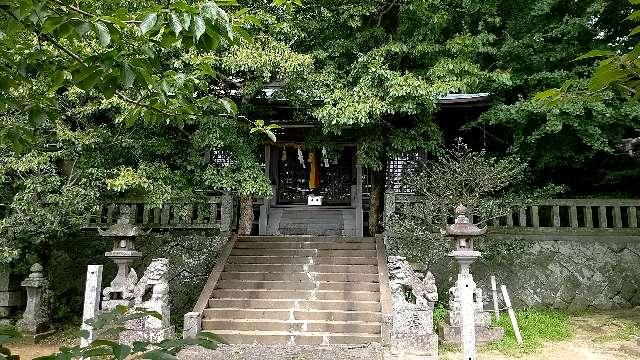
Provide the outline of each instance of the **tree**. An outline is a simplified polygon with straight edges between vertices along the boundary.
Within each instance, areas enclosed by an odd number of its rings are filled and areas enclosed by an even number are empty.
[[[564,188],[550,184],[542,188],[533,188],[528,181],[528,164],[515,156],[496,158],[483,151],[473,151],[460,141],[454,148],[448,150],[436,160],[425,163],[414,171],[405,180],[411,188],[416,189],[417,201],[400,206],[388,221],[387,228],[390,239],[390,251],[408,257],[414,261],[432,265],[441,261],[451,249],[449,242],[444,238],[449,221],[454,215],[454,209],[461,204],[467,207],[472,215],[471,220],[480,226],[485,226],[491,221],[506,216],[512,216],[515,205],[527,205],[536,199],[545,198],[561,192]],[[497,253],[504,253],[511,244],[503,242],[496,242]]]
[[[207,186],[246,195],[266,196],[271,191],[254,155],[263,133],[273,137],[270,127],[239,115],[232,97],[234,85],[221,68],[219,60],[232,44],[253,41],[248,34],[258,20],[245,9],[235,7],[235,1],[186,2],[182,1],[159,4],[153,2],[87,1],[80,6],[56,0],[37,1],[22,0],[0,2],[0,51],[2,55],[0,61],[0,175],[4,183],[0,197],[8,206],[0,227],[2,238],[0,259],[5,265],[18,257],[37,256],[46,262],[49,244],[70,239],[95,204],[122,196],[144,197],[149,203],[196,200]],[[231,169],[216,172],[214,164],[204,163],[204,149],[227,151],[234,159]]]
[[[579,58],[593,49],[607,49],[623,52],[636,44],[628,35],[634,23],[624,20],[631,13],[624,1],[608,2],[595,0],[569,3],[557,1],[543,2],[506,2],[499,6],[499,15],[502,20],[502,28],[497,43],[497,66],[511,69],[513,85],[496,91],[496,104],[469,128],[479,128],[506,143],[498,147],[507,149],[530,161],[534,171],[533,175],[542,183],[545,178],[553,177],[570,185],[576,193],[593,192],[594,185],[600,185],[597,191],[632,191],[638,174],[628,171],[633,166],[631,161],[618,156],[620,139],[630,136],[640,123],[638,103],[628,103],[613,87],[605,86],[605,67],[617,67],[617,59],[595,72],[604,71],[592,81],[586,80],[592,71],[593,52],[588,56]],[[544,91],[553,88],[568,95],[551,107],[541,97],[555,98],[554,91]],[[589,88],[597,89],[598,101],[578,94],[585,94]],[[542,95],[536,98],[535,94],[543,91]]]
[[[378,233],[381,213],[387,159],[399,154],[422,151],[437,152],[441,147],[440,130],[433,120],[437,97],[448,93],[484,91],[490,84],[508,84],[508,77],[502,70],[490,68],[494,36],[489,32],[495,25],[494,9],[478,1],[467,2],[451,1],[399,1],[389,2],[380,0],[352,1],[323,0],[303,3],[290,13],[282,12],[274,14],[280,26],[262,29],[259,45],[267,52],[289,45],[285,58],[291,66],[283,66],[284,72],[265,72],[261,81],[282,80],[283,88],[273,96],[309,109],[327,136],[341,135],[348,129],[357,129],[358,161],[373,171],[369,233]],[[257,14],[268,9],[266,2],[258,2],[252,7]],[[253,56],[246,60],[246,69],[257,64]],[[323,99],[323,104],[317,107],[311,105],[314,99]],[[312,65],[308,65],[302,59],[309,59]]]
[[[534,98],[543,100],[552,107],[556,107],[565,103],[576,97],[589,101],[599,103],[606,101],[607,96],[601,95],[614,90],[622,99],[626,98],[636,103],[640,97],[640,43],[636,43],[629,51],[624,51],[628,39],[622,38],[615,45],[618,50],[592,50],[577,58],[576,61],[596,58],[600,58],[592,75],[586,81],[586,85],[580,86],[575,86],[576,79],[568,79],[561,88],[553,88],[538,93]],[[630,156],[635,156],[636,149],[640,143],[640,137],[622,139],[624,149],[628,152]],[[635,10],[624,20],[637,22],[640,18],[640,10]],[[627,37],[632,38],[640,32],[640,24],[632,29]],[[640,4],[640,1],[630,0],[630,4]]]

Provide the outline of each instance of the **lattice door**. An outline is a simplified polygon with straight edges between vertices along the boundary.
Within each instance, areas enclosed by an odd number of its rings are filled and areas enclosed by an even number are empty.
[[[297,153],[297,149],[283,149],[286,153],[286,157],[282,158],[282,152],[278,163],[278,187],[277,194],[279,203],[288,204],[306,204],[308,195],[312,194],[325,196],[322,203],[336,205],[349,205],[351,200],[352,168],[352,161],[353,151],[347,148],[339,154],[337,161],[329,161],[329,167],[325,167],[320,152],[316,152],[320,182],[317,189],[309,189],[310,164],[308,160],[309,150],[303,150],[304,167],[300,163]]]

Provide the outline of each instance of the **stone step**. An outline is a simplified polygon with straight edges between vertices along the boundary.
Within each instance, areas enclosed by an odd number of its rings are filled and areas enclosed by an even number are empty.
[[[309,242],[297,241],[291,242],[236,242],[235,247],[239,249],[307,249],[330,250],[375,250],[376,246],[375,243],[363,242],[360,243],[356,242],[325,242],[311,241]]]
[[[381,322],[382,315],[378,312],[364,311],[317,310],[260,309],[232,308],[209,308],[204,310],[203,319],[258,319],[283,320],[288,320],[292,317],[296,320],[307,320],[342,321]]]
[[[265,272],[261,271],[253,272],[233,272],[224,270],[221,274],[221,280],[237,280],[260,281],[309,281],[309,274],[302,272]],[[313,273],[313,276],[316,281],[341,282],[368,282],[378,284],[379,278],[378,274],[348,273]]]
[[[308,279],[305,281],[258,281],[236,280],[221,280],[218,284],[218,289],[242,289],[246,290],[251,289],[289,290],[311,290],[315,289],[320,290],[347,291],[360,291],[379,292],[379,284],[368,282],[327,282],[321,281],[315,282]]]
[[[378,292],[364,291],[343,291],[321,290],[316,291],[300,290],[257,290],[217,289],[212,292],[212,298],[223,299],[273,299],[296,300],[344,300],[367,301],[379,301],[380,295]]]
[[[306,249],[269,249],[267,254],[264,249],[242,249],[234,248],[230,255],[233,256],[262,256],[266,255],[273,256],[285,256],[289,257],[293,256],[316,257],[345,257],[354,256],[376,258],[377,254],[376,250],[360,250],[356,253],[352,250],[328,250]]]
[[[244,255],[242,256],[229,256],[227,263],[230,264],[309,264],[307,265],[316,264],[355,265],[377,265],[377,257],[357,257],[353,256],[347,257],[317,257],[313,256],[309,257],[293,256],[269,256],[271,255],[255,256]]]
[[[284,272],[294,272],[337,273],[348,273],[371,274],[378,274],[378,269],[376,265],[313,265],[291,264],[226,264],[224,270],[226,272],[275,272],[279,273]]]
[[[313,234],[320,236],[331,236],[336,235],[347,234],[343,230],[336,227],[331,228],[323,227],[284,227],[280,226],[278,230],[279,233],[287,235]]]
[[[298,333],[267,331],[248,331],[226,330],[212,331],[220,339],[227,343],[236,344],[250,344],[257,343],[269,345],[270,344],[285,344],[308,345],[337,344],[363,344],[375,342],[380,342],[380,334],[336,333],[314,333],[310,332]]]
[[[218,299],[214,298],[209,300],[208,306],[213,309],[228,308],[257,309],[276,309],[289,311],[290,309],[303,310],[320,310],[343,311],[355,311],[380,312],[380,305],[379,301],[356,301],[352,299],[348,300],[293,300],[271,299],[228,298],[224,299]]]
[[[215,332],[221,330],[254,331],[274,331],[297,332],[320,332],[343,333],[355,333],[380,334],[381,327],[380,323],[372,322],[344,321],[333,321],[279,320],[251,319],[206,319],[202,321],[202,330]]]
[[[329,242],[352,243],[352,242],[359,243],[375,243],[375,238],[369,237],[359,237],[337,236],[244,236],[238,238],[237,242],[295,242],[299,241],[304,242]]]

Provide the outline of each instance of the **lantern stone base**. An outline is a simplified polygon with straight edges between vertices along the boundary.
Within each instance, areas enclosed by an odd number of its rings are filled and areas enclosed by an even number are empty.
[[[430,334],[400,333],[391,333],[391,345],[388,354],[384,359],[406,359],[425,360],[438,359],[438,335],[434,333]]]
[[[504,335],[504,329],[499,327],[494,327],[476,326],[475,329],[476,339],[476,343],[486,343],[496,341],[502,339]],[[444,324],[439,328],[440,335],[444,342],[456,344],[461,344],[461,327]]]

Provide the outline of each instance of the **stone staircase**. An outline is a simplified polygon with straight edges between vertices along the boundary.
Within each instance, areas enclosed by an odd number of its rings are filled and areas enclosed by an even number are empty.
[[[328,344],[355,344],[380,342],[381,324],[380,292],[376,243],[375,238],[338,237],[322,236],[274,236],[270,237],[239,237],[230,254],[202,317],[202,330],[214,333],[228,343],[293,344],[305,345]]]

